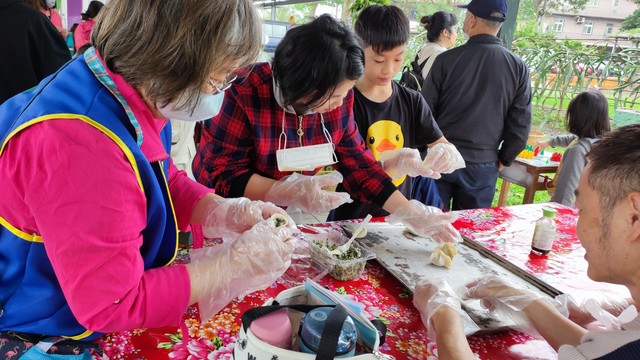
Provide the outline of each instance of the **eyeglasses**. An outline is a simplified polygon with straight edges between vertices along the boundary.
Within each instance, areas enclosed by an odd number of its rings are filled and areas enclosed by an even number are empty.
[[[207,80],[207,82],[213,89],[210,94],[211,95],[216,95],[221,93],[225,91],[229,88],[230,88],[233,82],[237,79],[237,75],[232,73],[233,74],[230,74],[223,80],[221,84],[217,85],[210,79]]]

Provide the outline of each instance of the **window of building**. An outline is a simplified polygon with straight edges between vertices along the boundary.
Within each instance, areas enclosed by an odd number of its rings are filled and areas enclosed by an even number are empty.
[[[599,2],[599,0],[588,0],[585,5],[588,6],[597,7]]]
[[[556,19],[554,20],[554,24],[553,31],[556,32],[561,32],[563,31],[564,23],[564,19]]]
[[[611,35],[612,31],[613,33],[614,24],[612,23],[606,23],[605,28],[604,35],[607,36]]]
[[[582,31],[583,34],[592,34],[593,30],[593,22],[591,21],[585,21]]]
[[[612,6],[614,7],[618,7],[619,5],[619,0],[613,0],[612,2]]]

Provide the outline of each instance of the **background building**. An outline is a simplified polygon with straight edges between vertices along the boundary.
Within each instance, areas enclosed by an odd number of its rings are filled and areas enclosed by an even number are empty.
[[[588,0],[586,7],[577,14],[573,13],[553,12],[543,18],[544,29],[548,31],[553,31],[557,39],[573,39],[582,41],[586,45],[605,45],[609,47],[626,48],[633,46],[632,42],[626,39],[615,36],[620,29],[622,21],[633,13],[639,6],[630,0]]]

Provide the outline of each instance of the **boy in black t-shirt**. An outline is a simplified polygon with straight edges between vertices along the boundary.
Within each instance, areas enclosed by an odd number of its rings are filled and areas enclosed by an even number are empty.
[[[362,137],[376,159],[381,162],[386,172],[394,179],[394,183],[407,198],[412,199],[413,176],[429,176],[421,182],[423,191],[427,187],[427,198],[431,200],[425,205],[443,207],[433,178],[439,178],[441,173],[447,173],[464,166],[464,162],[455,147],[446,140],[436,123],[424,98],[416,91],[402,87],[392,80],[401,69],[407,44],[409,39],[409,21],[405,14],[396,6],[373,5],[364,9],[356,20],[355,29],[365,48],[365,67],[364,76],[356,82],[354,93],[354,117]],[[334,210],[330,216],[330,220],[363,218],[368,214],[375,216],[387,216],[387,212],[370,202],[364,203],[355,200],[352,204],[345,204]],[[417,148],[426,146],[430,148],[436,146],[437,150],[427,158],[431,165],[425,165]]]

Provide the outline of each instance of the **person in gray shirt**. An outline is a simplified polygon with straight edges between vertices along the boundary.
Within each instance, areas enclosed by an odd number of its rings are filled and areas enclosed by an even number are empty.
[[[576,190],[580,176],[586,164],[585,156],[590,150],[592,145],[603,134],[610,131],[610,120],[608,114],[608,102],[605,96],[600,91],[591,89],[582,92],[575,96],[568,105],[566,116],[566,128],[572,134],[552,136],[548,141],[538,141],[538,147],[542,150],[549,146],[554,147],[561,146],[566,148],[556,176],[547,186],[552,196],[551,200],[568,206],[574,206]]]
[[[496,35],[506,17],[507,7],[505,0],[472,0],[469,4],[460,6],[468,9],[463,25],[464,34],[470,37],[466,44],[438,55],[422,87],[422,93],[431,109],[437,123],[445,136],[462,154],[467,166],[450,174],[445,174],[436,182],[446,210],[479,208],[491,206],[499,169],[512,163],[520,151],[525,147],[531,124],[531,83],[527,67],[520,58],[505,48]]]

